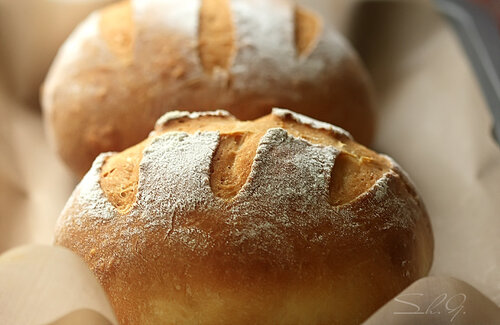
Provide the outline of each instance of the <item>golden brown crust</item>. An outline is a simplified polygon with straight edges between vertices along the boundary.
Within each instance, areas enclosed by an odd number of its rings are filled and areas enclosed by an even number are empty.
[[[58,222],[55,243],[70,248],[84,258],[101,282],[109,296],[121,324],[163,324],[168,323],[199,324],[358,324],[395,294],[428,272],[432,261],[433,238],[426,210],[408,178],[390,158],[379,155],[358,144],[340,130],[283,110],[275,110],[273,114],[254,121],[239,121],[225,114],[191,115],[175,112],[161,122],[149,138],[119,154],[100,156],[73,194]]]
[[[83,175],[100,152],[120,151],[144,139],[156,120],[167,111],[180,108],[207,110],[227,107],[237,117],[244,120],[254,119],[269,113],[272,107],[286,107],[324,121],[339,125],[348,130],[362,143],[370,143],[374,129],[373,103],[368,78],[355,53],[335,31],[322,24],[319,17],[288,2],[277,0],[246,1],[204,0],[200,8],[195,1],[137,1],[115,4],[93,14],[79,26],[61,49],[46,79],[42,94],[42,102],[48,133],[62,159],[79,175]],[[257,28],[266,22],[272,24],[266,28]]]

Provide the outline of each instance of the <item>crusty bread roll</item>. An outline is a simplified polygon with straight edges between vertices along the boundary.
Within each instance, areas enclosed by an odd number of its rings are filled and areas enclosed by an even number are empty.
[[[352,133],[359,142],[368,143],[373,134],[374,120],[370,87],[364,70],[354,52],[344,39],[313,13],[283,0],[134,0],[116,4],[94,13],[77,28],[61,48],[43,86],[42,99],[48,133],[56,149],[65,162],[78,174],[83,175],[100,152],[122,150],[144,139],[158,118],[166,112],[178,107],[203,110],[230,108],[232,114],[241,119],[254,119],[270,112],[271,107],[288,107],[313,117],[342,126]]]
[[[254,121],[240,121],[223,111],[196,113],[170,111],[158,121],[154,132],[144,141],[118,154],[109,153],[101,154],[76,189],[61,215],[56,228],[55,243],[67,247],[83,257],[105,288],[121,324],[357,324],[415,280],[427,274],[432,263],[433,237],[425,207],[407,176],[391,158],[378,154],[356,143],[345,130],[283,109],[274,109],[271,114]]]

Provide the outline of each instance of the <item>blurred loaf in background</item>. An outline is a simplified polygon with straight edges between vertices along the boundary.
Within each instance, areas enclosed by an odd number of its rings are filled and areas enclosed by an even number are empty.
[[[205,110],[224,107],[240,119],[253,119],[268,113],[271,107],[286,107],[324,121],[334,123],[350,131],[359,142],[370,143],[374,129],[373,104],[369,80],[355,53],[347,41],[315,14],[288,1],[276,0],[206,0],[202,1],[142,0],[120,2],[95,12],[79,25],[61,48],[45,81],[41,96],[47,129],[53,146],[71,169],[81,175],[88,170],[94,158],[101,152],[122,150],[144,139],[158,118],[167,111],[179,108]]]

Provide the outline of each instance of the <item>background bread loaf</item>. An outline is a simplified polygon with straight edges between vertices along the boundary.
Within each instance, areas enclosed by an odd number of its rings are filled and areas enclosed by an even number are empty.
[[[72,195],[58,221],[54,243],[67,247],[83,257],[105,288],[121,324],[358,324],[387,301],[417,279],[426,275],[432,263],[433,237],[426,209],[408,178],[392,159],[375,153],[358,144],[342,129],[281,109],[274,109],[273,113],[254,121],[240,121],[223,111],[195,113],[173,111],[163,116],[148,139],[118,154],[109,153],[100,155]]]
[[[313,13],[284,0],[136,0],[114,4],[94,13],[81,23],[61,48],[46,79],[41,96],[48,133],[56,149],[63,159],[75,172],[82,174],[89,168],[92,161],[100,152],[123,149],[144,139],[156,120],[167,111],[180,108],[204,110],[227,108],[240,119],[253,119],[268,113],[271,107],[288,107],[322,120],[335,123],[349,130],[357,140],[366,143],[370,141],[374,127],[371,92],[367,77],[355,53],[343,38]]]

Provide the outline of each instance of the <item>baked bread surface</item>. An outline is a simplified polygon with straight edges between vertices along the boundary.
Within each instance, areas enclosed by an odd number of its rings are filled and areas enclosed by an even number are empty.
[[[161,115],[175,108],[210,110],[217,108],[230,108],[232,114],[241,119],[254,119],[269,113],[272,107],[288,107],[305,114],[346,128],[362,143],[369,143],[373,135],[374,121],[371,89],[367,75],[352,48],[336,31],[325,24],[319,16],[288,1],[280,0],[136,0],[117,3],[95,12],[79,25],[61,48],[48,74],[42,89],[41,100],[48,134],[55,149],[71,169],[80,175],[84,175],[99,152],[120,151],[143,140]]]
[[[414,281],[427,274],[432,263],[433,237],[426,210],[408,177],[393,160],[357,144],[347,131],[283,109],[274,109],[272,113],[254,121],[240,121],[225,111],[191,113],[174,111],[164,115],[146,140],[120,153],[101,154],[73,193],[60,217],[56,228],[55,243],[67,247],[84,258],[105,289],[121,324],[357,324]]]

